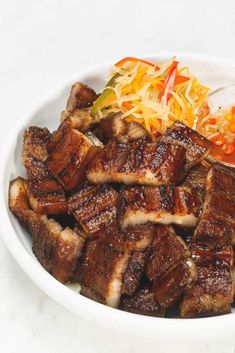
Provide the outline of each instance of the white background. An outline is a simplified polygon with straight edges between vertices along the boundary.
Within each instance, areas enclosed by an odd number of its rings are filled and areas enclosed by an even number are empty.
[[[142,0],[128,1],[102,0],[64,1],[43,0],[39,1],[21,0],[0,1],[0,95],[1,113],[0,141],[22,113],[46,91],[73,73],[98,63],[109,60],[116,61],[125,56],[152,53],[160,51],[205,53],[235,59],[235,1],[199,0],[163,0]],[[108,352],[161,352],[175,352],[183,349],[183,345],[171,347],[170,336],[167,349],[157,342],[147,341],[139,337],[129,336],[98,327],[76,317],[55,303],[39,290],[27,277],[17,265],[0,238],[0,352],[9,353],[33,353]],[[234,352],[218,342],[213,352]],[[210,346],[201,345],[200,352],[209,351]],[[193,348],[185,347],[189,350]]]

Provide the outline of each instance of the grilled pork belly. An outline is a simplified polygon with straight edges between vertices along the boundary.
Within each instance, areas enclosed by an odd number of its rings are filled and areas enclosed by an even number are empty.
[[[90,107],[97,98],[97,96],[94,90],[88,86],[80,82],[76,82],[72,87],[70,93],[70,95],[67,102],[66,109],[66,110],[70,111],[74,111],[76,109],[85,108]]]
[[[112,222],[114,222],[116,218],[118,203],[118,192],[113,189],[110,185],[98,185],[82,184],[78,189],[68,200],[68,206],[70,213],[72,213],[76,219],[81,225],[87,234],[89,238],[94,238],[98,236],[104,232],[106,228],[111,226]]]
[[[79,257],[84,241],[81,237],[69,228],[62,229],[59,223],[58,223],[52,219],[48,219],[45,215],[39,215],[30,209],[26,188],[25,180],[21,178],[18,178],[11,182],[9,192],[9,206],[11,210],[24,226],[28,229],[32,236],[33,246],[33,251],[38,260],[46,270],[52,274],[55,278],[64,283],[73,278],[75,271],[78,257]]]
[[[181,185],[184,186],[189,187],[192,191],[196,191],[198,196],[200,196],[201,200],[201,204],[202,203],[204,202],[206,185],[206,180],[209,169],[209,167],[202,164],[199,164],[194,167],[187,173],[186,177]]]
[[[235,173],[226,168],[215,165],[208,172],[206,184],[206,195],[202,214],[198,225],[195,231],[193,240],[201,244],[205,244],[211,248],[215,248],[219,246],[227,245],[234,242],[235,214],[235,203],[234,199],[235,193]]]
[[[120,224],[125,228],[126,226],[142,224],[149,222],[167,224],[178,224],[186,226],[195,226],[197,223],[200,204],[199,198],[196,192],[192,193],[188,187],[176,187],[172,185],[162,185],[157,187],[145,186],[136,186],[124,188],[121,193]]]
[[[48,144],[49,156],[46,163],[51,173],[63,186],[67,190],[72,190],[76,188],[78,184],[84,180],[87,166],[97,152],[98,147],[93,146],[92,142],[82,133],[72,127],[71,123],[66,120],[62,123],[57,132],[53,134]]]
[[[172,126],[168,128],[162,137],[162,140],[168,143],[171,143],[180,146],[184,147],[186,151],[186,159],[185,170],[189,170],[193,166],[201,161],[208,156],[213,145],[212,143],[197,132],[191,129],[178,120]]]
[[[96,126],[99,121],[98,118],[91,115],[89,109],[85,108],[83,109],[76,109],[73,111],[67,111],[69,110],[62,111],[60,119],[61,123],[65,120],[69,120],[73,127],[84,133],[91,129],[92,129]]]
[[[143,277],[145,270],[146,263],[148,258],[148,251],[133,251],[128,262],[127,268],[123,274],[122,286],[121,291],[122,294],[126,294],[130,296],[134,294],[134,293],[140,285],[141,279]]]
[[[45,178],[51,178],[52,176],[44,162],[48,156],[47,147],[47,143],[51,135],[47,128],[41,128],[33,126],[24,131],[22,160],[23,164],[27,171],[28,179]]]
[[[28,195],[31,207],[36,213],[47,214],[59,214],[66,213],[67,209],[67,203],[64,191],[62,187],[52,175],[46,165],[45,161],[48,156],[47,147],[46,147],[51,135],[46,128],[30,127],[29,129],[25,130],[24,135],[23,158],[23,163],[26,168],[29,179],[26,183]]]
[[[154,226],[150,224],[141,225],[137,227],[127,227],[125,231],[121,230],[117,221],[117,213],[119,201],[119,195],[117,191],[108,184],[100,185],[93,185],[85,183],[79,187],[77,191],[69,198],[68,203],[69,212],[72,213],[87,235],[87,238],[92,239],[98,237],[108,237],[110,242],[117,248],[142,251],[151,243],[154,233]]]
[[[203,247],[197,244],[192,244],[191,249],[192,257],[197,267],[198,275],[198,279],[194,286],[186,292],[181,305],[181,309],[180,313],[182,318],[198,317],[216,315],[228,313],[231,311],[231,304],[233,300],[233,286],[234,288],[232,272],[233,254],[231,246],[225,246],[216,250],[211,250],[205,246]]]
[[[48,155],[46,147],[46,145],[49,139],[51,134],[47,128],[42,128],[34,126],[30,127],[24,131],[23,144],[24,144],[23,151],[23,165],[27,164],[27,158],[32,157],[36,159],[41,161],[45,161]]]
[[[18,177],[10,182],[8,199],[9,207],[12,212],[19,220],[24,226],[28,228],[28,222],[30,222],[30,220],[34,218],[35,214],[34,213],[30,208],[29,202],[27,194],[26,184],[24,179],[20,177]]]
[[[132,296],[122,296],[119,308],[122,310],[137,314],[160,317],[164,316],[164,311],[157,302],[151,289],[147,288],[144,288],[139,290]]]
[[[121,112],[107,116],[101,119],[99,128],[98,132],[105,144],[114,139],[119,142],[125,143],[149,137],[147,130],[141,125],[137,123],[130,123],[125,120],[122,116]]]
[[[32,208],[36,213],[43,214],[63,214],[67,212],[67,202],[64,190],[60,184],[56,180],[48,178],[40,179],[28,180],[26,182],[28,195],[30,204]]]
[[[86,248],[85,254],[83,254],[83,262],[79,269],[80,271],[81,293],[83,295],[112,307],[118,307],[121,295],[123,274],[127,267],[130,256],[129,252],[125,250],[121,251],[116,249],[108,242],[104,240],[94,240],[89,242]]]
[[[146,272],[149,279],[153,281],[153,290],[155,298],[162,308],[168,308],[175,304],[183,293],[192,286],[197,278],[197,272],[196,267],[190,256],[190,251],[182,239],[176,235],[173,228],[169,226],[159,226],[156,231],[155,237],[150,250],[150,257],[147,264]]]
[[[151,243],[155,233],[155,226],[152,224],[147,224],[135,226],[126,227],[125,230],[121,230],[117,222],[115,222],[110,226],[108,226],[104,235],[108,237],[110,242],[117,248],[141,251],[145,250]]]
[[[173,183],[177,183],[182,178],[181,169],[183,169],[185,152],[184,148],[180,146],[175,146],[161,142],[151,142],[139,140],[131,143],[119,143],[114,141],[108,144],[98,153],[96,157],[89,166],[87,172],[87,178],[92,183],[98,184],[108,182],[121,182],[125,184],[139,184],[156,185]]]

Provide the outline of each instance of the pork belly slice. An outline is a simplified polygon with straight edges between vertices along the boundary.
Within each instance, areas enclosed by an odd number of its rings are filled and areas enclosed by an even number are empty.
[[[51,173],[63,186],[67,190],[73,190],[84,180],[87,166],[97,152],[98,147],[93,146],[92,142],[83,134],[71,126],[71,124],[66,121],[61,124],[61,125],[56,133],[52,137],[48,144],[49,156],[46,163]]]
[[[122,285],[121,292],[123,294],[127,294],[128,296],[132,296],[140,285],[141,280],[144,274],[146,264],[149,254],[148,250],[146,251],[134,251],[132,252],[126,269],[123,275]]]
[[[102,240],[94,240],[88,242],[85,253],[83,256],[83,262],[80,268],[81,294],[102,303],[112,307],[118,307],[121,295],[123,274],[127,267],[130,255],[129,251],[122,251],[115,249],[109,242]]]
[[[197,192],[201,199],[201,202],[204,202],[206,186],[206,183],[207,175],[209,171],[210,167],[202,164],[200,163],[192,168],[187,174],[186,177],[181,185],[184,186],[188,187],[192,190]]]
[[[235,172],[234,168],[228,167],[224,165],[216,163],[212,167],[209,171],[207,180],[206,185],[206,189],[207,191],[216,190],[226,193],[228,197],[233,199],[235,196]]]
[[[229,313],[231,310],[231,304],[233,300],[233,286],[234,288],[232,272],[233,254],[231,246],[225,246],[216,250],[211,250],[205,246],[203,247],[197,244],[192,244],[191,249],[192,257],[197,267],[198,275],[198,279],[194,286],[186,292],[181,304],[180,315],[184,318],[209,316]]]
[[[82,109],[76,109],[72,111],[67,111],[69,110],[62,111],[60,119],[61,122],[66,121],[64,120],[70,121],[73,127],[84,133],[91,129],[95,128],[99,122],[99,120],[97,116],[93,116],[90,114],[90,110],[86,108]]]
[[[143,224],[149,222],[167,224],[177,224],[192,227],[197,224],[200,206],[200,200],[196,192],[192,193],[188,187],[176,187],[172,185],[162,185],[157,187],[145,186],[136,186],[124,188],[121,193],[120,224],[124,228],[130,225],[134,225]]]
[[[117,222],[113,222],[113,224],[108,226],[106,231],[103,236],[108,238],[111,243],[117,248],[141,251],[145,250],[151,243],[155,234],[155,226],[149,223],[141,225],[136,226],[132,226],[126,227],[123,231]]]
[[[173,228],[169,226],[159,226],[156,231],[156,235],[150,250],[150,256],[147,264],[146,271],[148,277],[153,283],[153,290],[155,298],[162,308],[168,308],[172,306],[177,302],[184,291],[193,285],[197,278],[197,272],[196,267],[190,256],[190,251],[182,239],[176,235]]]
[[[118,203],[118,192],[113,189],[110,185],[91,185],[86,183],[80,186],[76,192],[68,199],[68,206],[69,212],[73,214],[76,219],[81,225],[87,234],[89,238],[94,238],[98,236],[103,233],[108,226],[109,228],[111,224],[116,218]]]
[[[27,158],[32,157],[38,160],[45,161],[48,155],[46,147],[46,145],[49,139],[51,134],[47,128],[42,128],[34,126],[30,127],[24,131],[23,142],[23,153],[22,157],[24,166],[27,162]]]
[[[43,128],[32,126],[25,130],[23,140],[23,147],[22,160],[23,164],[27,171],[28,179],[44,178],[48,178],[52,177],[50,172],[45,163],[48,156],[47,148],[47,144],[50,138],[51,134],[47,128]]]
[[[154,293],[148,288],[143,288],[139,290],[132,296],[122,296],[119,308],[122,310],[137,314],[145,315],[149,316],[162,317],[164,316],[164,311],[157,302],[154,296]]]
[[[139,140],[131,143],[119,143],[115,141],[108,143],[97,155],[88,168],[87,173],[87,177],[90,182],[97,184],[108,182],[119,182],[130,185],[131,184],[139,184],[156,185],[174,183],[178,183],[182,176],[181,170],[183,169],[184,163],[185,151],[183,147],[179,146],[175,146],[160,141],[156,142],[151,142]]]
[[[9,186],[8,201],[9,207],[11,211],[19,220],[25,227],[28,227],[28,223],[32,217],[33,220],[35,214],[30,208],[27,192],[25,179],[21,178],[22,177],[17,177],[17,178],[11,181]]]
[[[87,85],[80,82],[76,82],[72,87],[70,93],[67,103],[66,108],[66,110],[70,111],[74,111],[76,109],[90,107],[97,98],[97,96],[94,90]]]
[[[178,120],[172,126],[168,128],[162,137],[163,141],[184,147],[186,150],[186,159],[185,170],[189,169],[196,164],[197,164],[207,157],[213,145],[212,143],[197,132],[195,130],[191,129]]]
[[[56,180],[48,178],[43,179],[29,180],[26,181],[28,195],[30,204],[32,208],[36,213],[43,214],[63,214],[67,212],[67,202],[64,190],[63,188]]]
[[[141,125],[137,123],[130,123],[125,120],[121,112],[113,114],[106,116],[100,120],[100,124],[98,129],[98,133],[103,142],[107,143],[114,139],[119,142],[125,143],[149,137],[147,130]]]
[[[219,246],[227,245],[235,241],[234,231],[235,225],[235,203],[234,199],[235,191],[235,179],[233,174],[229,170],[228,174],[223,166],[223,170],[217,166],[213,166],[208,173],[206,184],[206,195],[202,214],[194,235],[193,240],[199,243],[207,245],[211,248],[215,248]]]
[[[9,206],[11,210],[23,225],[28,229],[32,236],[33,246],[33,251],[38,260],[45,269],[52,274],[55,278],[64,283],[73,278],[78,260],[84,241],[77,233],[68,228],[63,229],[60,224],[52,219],[48,219],[45,215],[38,215],[32,210],[30,208],[27,195],[25,179],[18,178],[10,183],[9,196]]]

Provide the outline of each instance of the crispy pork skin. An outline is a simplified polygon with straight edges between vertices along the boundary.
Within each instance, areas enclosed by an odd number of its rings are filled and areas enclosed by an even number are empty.
[[[231,304],[233,300],[233,279],[232,272],[233,254],[231,246],[225,246],[215,250],[211,250],[205,246],[203,247],[197,244],[192,244],[191,249],[192,257],[197,267],[198,275],[198,279],[193,287],[186,292],[181,305],[180,315],[184,318],[208,316],[229,313],[231,309]]]
[[[120,307],[118,307],[122,310],[137,314],[160,317],[164,316],[164,311],[157,302],[154,296],[154,293],[148,288],[143,288],[139,290],[132,296],[124,296],[121,298]]]
[[[185,290],[191,287],[197,279],[197,272],[196,267],[190,256],[190,251],[182,239],[176,235],[173,228],[169,226],[159,226],[156,231],[156,234],[150,250],[150,257],[147,263],[146,272],[148,277],[153,283],[153,292],[158,303],[164,308],[168,308],[175,304]]]
[[[67,102],[66,109],[69,111],[73,111],[76,109],[90,107],[97,98],[97,96],[94,90],[88,86],[80,82],[76,82],[72,87],[70,93],[70,95]]]
[[[49,148],[49,156],[46,163],[51,173],[63,186],[67,190],[72,190],[76,188],[78,184],[84,180],[87,166],[97,152],[98,147],[93,146],[92,142],[83,134],[76,129],[72,128],[66,121],[62,123],[63,126],[59,127],[58,135],[55,133],[50,141]]]
[[[123,274],[127,267],[130,255],[128,251],[125,250],[121,251],[116,249],[108,242],[104,240],[94,240],[89,242],[86,248],[85,254],[83,254],[83,262],[80,268],[81,294],[112,307],[118,307],[121,295]]]
[[[134,225],[143,224],[149,222],[167,224],[178,224],[186,226],[194,226],[197,224],[199,209],[201,204],[198,196],[196,192],[192,193],[191,189],[187,187],[176,187],[173,185],[162,185],[157,187],[147,186],[133,186],[124,188],[121,193],[120,222],[123,228],[130,225]]]
[[[205,200],[202,214],[194,235],[193,240],[199,243],[207,245],[211,248],[215,248],[219,246],[227,245],[234,242],[235,216],[235,203],[234,199],[235,191],[235,174],[228,169],[215,165],[210,170],[207,175]]]
[[[48,219],[46,215],[38,215],[30,208],[26,189],[25,179],[18,178],[11,182],[9,192],[9,206],[11,210],[24,226],[28,229],[32,236],[33,246],[33,251],[38,260],[45,269],[52,274],[55,278],[64,283],[73,278],[76,268],[77,260],[80,254],[84,241],[79,235],[68,228],[63,229],[60,224],[52,219]]]
[[[184,164],[185,149],[180,146],[174,146],[160,141],[158,142],[151,142],[139,140],[131,143],[119,143],[115,141],[109,143],[102,149],[91,163],[87,171],[87,177],[90,182],[97,184],[108,182],[121,182],[125,184],[136,184],[159,185],[163,184],[176,183],[180,180],[182,175],[181,170]]]
[[[110,185],[93,185],[85,183],[79,187],[77,191],[69,198],[68,202],[68,206],[70,213],[72,213],[76,219],[81,225],[87,234],[89,238],[94,238],[98,236],[104,232],[106,228],[111,226],[112,222],[116,220],[117,209],[118,205],[118,192],[113,189]]]
[[[27,180],[26,182],[28,195],[30,204],[32,208],[36,213],[43,214],[63,214],[67,212],[67,202],[64,190],[62,186],[55,180],[50,178],[45,178],[41,179]]]
[[[185,168],[186,170],[190,169],[193,165],[197,164],[207,157],[213,145],[212,143],[197,132],[195,130],[191,129],[178,120],[172,126],[168,128],[162,137],[163,141],[184,147],[186,150],[186,161]]]

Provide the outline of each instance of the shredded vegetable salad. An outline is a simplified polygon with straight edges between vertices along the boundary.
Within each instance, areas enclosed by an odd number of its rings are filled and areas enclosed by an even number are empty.
[[[125,119],[130,122],[136,122],[142,124],[153,137],[158,133],[162,133],[178,119],[190,127],[195,127],[197,119],[197,110],[206,99],[209,89],[201,84],[191,73],[188,67],[182,66],[174,58],[170,60],[157,65],[147,61],[131,57],[127,57],[118,62],[113,66],[110,78],[106,86],[91,108],[91,113],[97,116],[101,119],[110,114],[122,111]]]

